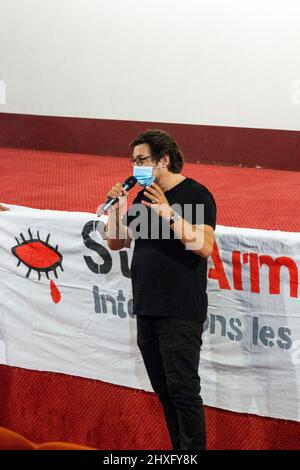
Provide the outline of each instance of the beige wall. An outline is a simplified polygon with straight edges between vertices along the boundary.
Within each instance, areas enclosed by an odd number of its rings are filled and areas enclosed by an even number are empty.
[[[182,123],[300,130],[300,63],[299,56],[300,34],[300,0],[50,0],[0,0],[0,112],[16,113]]]

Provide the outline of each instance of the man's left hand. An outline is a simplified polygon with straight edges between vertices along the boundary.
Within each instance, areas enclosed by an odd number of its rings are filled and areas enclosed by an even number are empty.
[[[142,204],[154,210],[158,215],[167,220],[170,220],[170,218],[173,213],[173,211],[164,193],[158,184],[153,182],[150,186],[146,186],[146,190],[144,194],[152,203],[142,200]]]

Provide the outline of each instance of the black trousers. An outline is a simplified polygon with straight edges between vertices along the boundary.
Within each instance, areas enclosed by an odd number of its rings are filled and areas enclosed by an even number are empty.
[[[173,449],[193,449],[202,450],[206,448],[206,435],[205,418],[203,404],[200,394],[200,378],[198,372],[200,353],[202,342],[203,323],[166,317],[137,316],[137,341],[153,390],[157,394],[162,405]]]

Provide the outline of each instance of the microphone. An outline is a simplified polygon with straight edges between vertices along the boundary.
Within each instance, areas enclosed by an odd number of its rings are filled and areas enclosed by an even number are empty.
[[[110,209],[114,204],[118,202],[119,198],[113,198],[109,197],[107,200],[100,208],[97,212],[98,217],[100,216]],[[122,185],[125,190],[127,191],[134,187],[137,182],[137,180],[134,176],[130,176],[124,181]]]

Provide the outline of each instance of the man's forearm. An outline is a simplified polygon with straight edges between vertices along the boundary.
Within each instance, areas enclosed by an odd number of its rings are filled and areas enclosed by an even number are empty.
[[[181,217],[171,226],[174,232],[180,241],[185,245],[187,249],[192,251],[199,256],[206,258],[210,255],[212,250],[214,239],[213,234],[207,233],[204,228],[204,226],[196,226],[191,224]]]
[[[108,246],[113,250],[117,250],[123,248],[125,244],[127,237],[127,227],[122,223],[120,209],[118,208],[115,210],[110,210],[109,213],[106,233],[107,237]]]

